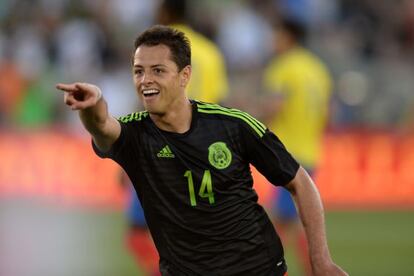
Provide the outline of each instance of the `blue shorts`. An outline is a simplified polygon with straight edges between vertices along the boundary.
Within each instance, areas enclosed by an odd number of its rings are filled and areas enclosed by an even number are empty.
[[[282,187],[276,187],[276,192],[273,201],[272,207],[272,211],[276,218],[282,222],[287,222],[298,219],[298,214],[293,200],[289,191],[286,189]],[[312,170],[307,170],[307,171],[310,175],[312,174]]]
[[[146,227],[147,225],[145,218],[143,209],[135,191],[135,189],[131,186],[129,192],[129,203],[127,212],[129,223],[134,226],[141,227]]]
[[[294,220],[298,218],[298,214],[294,203],[289,191],[282,187],[277,187],[277,189],[273,205],[273,211],[278,220],[283,221],[281,222]]]

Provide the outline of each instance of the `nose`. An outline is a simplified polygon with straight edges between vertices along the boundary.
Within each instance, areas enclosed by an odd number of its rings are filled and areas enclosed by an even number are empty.
[[[146,85],[151,84],[153,83],[153,79],[151,73],[149,72],[145,72],[143,75],[141,80],[142,84]]]

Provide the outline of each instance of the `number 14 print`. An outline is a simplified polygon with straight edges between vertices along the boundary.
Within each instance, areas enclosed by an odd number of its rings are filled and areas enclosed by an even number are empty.
[[[215,202],[212,182],[210,170],[205,170],[202,179],[200,188],[198,192],[199,197],[204,198],[208,198],[210,204],[214,204]],[[195,193],[194,188],[194,183],[192,173],[190,170],[187,170],[183,176],[187,178],[188,184],[188,190],[189,190],[191,206],[197,206],[197,202]]]

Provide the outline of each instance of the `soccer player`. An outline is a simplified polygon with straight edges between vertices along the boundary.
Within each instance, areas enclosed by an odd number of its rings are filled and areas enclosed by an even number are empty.
[[[242,111],[188,99],[185,90],[191,76],[191,52],[188,40],[183,33],[166,26],[153,26],[139,35],[135,41],[135,50],[133,60],[133,77],[137,92],[146,110],[130,114],[117,120],[109,115],[106,103],[98,86],[86,83],[58,84],[57,88],[65,92],[64,102],[74,110],[78,110],[82,123],[92,136],[94,150],[100,157],[113,159],[126,171],[133,183],[143,207],[149,228],[160,256],[160,271],[162,275],[285,275],[287,269],[283,255],[283,249],[275,229],[262,207],[258,204],[249,167],[250,162],[275,185],[283,185],[292,193],[297,204],[310,242],[309,248],[315,275],[348,275],[331,260],[325,233],[323,210],[317,189],[306,172],[286,150],[278,138],[260,122]]]
[[[264,98],[262,108],[267,122],[271,129],[277,130],[277,134],[288,150],[312,176],[317,164],[321,150],[321,141],[326,124],[331,90],[331,78],[326,67],[319,58],[302,45],[305,38],[305,27],[297,21],[282,17],[274,26],[274,42],[275,56],[265,70],[264,77],[264,86],[267,93]],[[288,191],[282,188],[278,188],[273,205],[274,220],[285,245],[293,240],[296,245],[295,250],[305,272],[309,275],[311,270],[307,253],[305,236],[294,204]]]
[[[189,98],[196,99],[204,102],[215,103],[223,102],[226,98],[228,93],[228,88],[227,77],[224,59],[218,47],[210,40],[200,33],[196,32],[187,22],[188,5],[186,0],[162,0],[159,4],[156,19],[160,24],[170,26],[184,33],[189,40],[191,45],[192,75],[189,83],[186,88],[186,92]],[[128,211],[129,230],[127,236],[127,244],[137,263],[146,271],[148,275],[157,275],[153,271],[158,268],[158,258],[156,250],[152,243],[151,238],[147,230],[147,226],[141,205],[134,191],[130,192]]]

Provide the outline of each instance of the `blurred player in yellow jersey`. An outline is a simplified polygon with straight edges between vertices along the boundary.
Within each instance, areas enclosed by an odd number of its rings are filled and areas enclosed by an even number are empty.
[[[157,23],[164,25],[168,25],[181,31],[189,38],[191,45],[192,65],[192,75],[191,80],[187,88],[188,98],[213,103],[219,103],[224,101],[228,92],[228,86],[226,70],[224,59],[218,47],[211,41],[201,34],[195,31],[186,23],[187,9],[187,2],[184,0],[161,0],[157,15]],[[158,268],[158,254],[152,241],[148,230],[142,208],[134,190],[131,185],[127,186],[131,186],[128,213],[128,218],[130,226],[127,239],[128,246],[136,261],[147,275],[159,275]],[[123,179],[129,182],[128,178],[124,176]]]
[[[187,92],[190,99],[197,99],[201,101],[213,103],[220,103],[226,98],[228,91],[228,87],[225,63],[222,54],[217,46],[207,38],[201,34],[193,30],[186,22],[187,5],[185,0],[162,0],[160,6],[158,17],[158,22],[164,25],[168,25],[181,31],[189,38],[191,44],[192,58],[192,76]]]
[[[300,23],[290,19],[281,19],[274,26],[274,44],[275,56],[265,70],[263,83],[265,92],[261,105],[264,119],[269,127],[275,132],[295,158],[311,173],[315,171],[321,152],[321,143],[328,115],[329,104],[332,85],[330,74],[321,60],[302,45],[306,35],[305,28]],[[295,250],[299,260],[303,266],[304,273],[310,275],[309,258],[307,254],[307,245],[304,234],[296,209],[288,191],[278,188],[273,204],[272,209],[276,226],[281,234],[283,242],[287,245],[293,241],[296,245]]]

